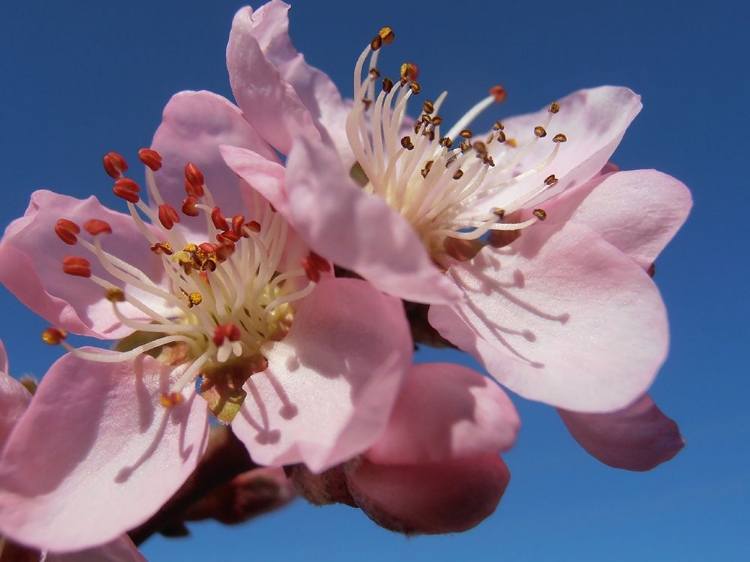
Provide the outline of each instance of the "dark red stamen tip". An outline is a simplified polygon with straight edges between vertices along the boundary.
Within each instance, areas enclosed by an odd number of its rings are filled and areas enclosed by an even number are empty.
[[[245,220],[245,217],[241,215],[235,215],[232,219],[232,231],[239,236],[247,237],[246,233],[244,233],[243,228]]]
[[[158,209],[158,217],[160,222],[165,229],[170,230],[172,229],[175,223],[179,223],[181,219],[180,218],[176,210],[171,206],[167,204],[161,204]]]
[[[229,224],[222,214],[219,207],[214,207],[211,216],[212,221],[216,229],[220,231],[226,231],[230,229]]]
[[[139,185],[133,180],[129,178],[121,178],[117,179],[113,188],[113,191],[115,195],[131,203],[137,203],[140,199],[139,195],[140,189]]]
[[[112,230],[111,226],[105,221],[98,219],[92,219],[83,224],[84,229],[90,234],[95,236],[99,234],[111,234]]]
[[[187,216],[195,217],[199,215],[199,211],[196,206],[197,204],[197,199],[194,197],[188,197],[183,200],[181,211]]]
[[[55,232],[60,239],[67,244],[74,245],[77,243],[77,234],[80,233],[80,227],[74,222],[67,219],[59,219],[55,226]]]
[[[204,193],[203,186],[205,181],[202,173],[196,164],[191,162],[185,165],[186,190],[188,186],[192,189],[196,197],[203,197]],[[189,191],[188,195],[192,195]]]
[[[141,162],[153,171],[158,171],[162,166],[162,158],[160,154],[156,151],[148,148],[143,148],[138,151],[138,155]]]
[[[63,270],[66,274],[83,277],[90,277],[91,275],[90,262],[85,258],[78,256],[67,256],[62,260]]]
[[[103,165],[107,174],[114,179],[119,179],[126,170],[127,172],[128,166],[126,160],[119,154],[115,152],[108,152],[103,158]]]
[[[504,87],[499,85],[495,85],[489,91],[490,95],[494,97],[495,103],[501,103],[507,99],[507,92]]]

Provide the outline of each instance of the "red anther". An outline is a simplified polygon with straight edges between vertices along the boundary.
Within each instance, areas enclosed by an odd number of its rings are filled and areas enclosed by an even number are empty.
[[[301,260],[301,264],[309,280],[317,283],[320,279],[320,270],[316,266],[309,255]]]
[[[62,261],[63,267],[63,271],[68,274],[75,276],[86,277],[90,277],[91,273],[90,262],[85,258],[77,256],[66,256]]]
[[[184,398],[180,393],[174,392],[169,393],[162,393],[160,400],[161,404],[166,408],[172,407],[183,402]]]
[[[204,242],[199,245],[200,250],[201,250],[207,254],[211,254],[216,252],[219,246],[208,242]]]
[[[197,199],[194,197],[188,197],[183,200],[181,211],[187,216],[195,217],[200,215],[199,211],[196,206],[197,204]]]
[[[417,65],[410,62],[401,64],[400,74],[400,78],[405,81],[416,81],[419,74],[419,70]]]
[[[256,221],[250,221],[244,224],[246,229],[252,232],[258,233],[261,229],[261,224]]]
[[[245,220],[245,217],[241,215],[237,215],[232,218],[232,231],[239,236],[247,237],[247,235],[243,232],[243,228]]]
[[[226,231],[230,228],[228,223],[222,214],[219,207],[214,207],[214,208],[211,214],[212,221],[216,229],[220,231]]]
[[[507,93],[504,87],[499,85],[495,85],[489,91],[490,95],[494,97],[495,103],[501,103],[507,99]]]
[[[241,333],[239,329],[235,324],[230,323],[225,325],[217,326],[214,333],[213,340],[214,344],[218,347],[222,345],[225,339],[232,341],[238,341],[241,337]]]
[[[230,241],[225,241],[220,244],[216,250],[216,254],[218,262],[223,262],[227,260],[234,252],[236,247],[234,243]]]
[[[129,178],[120,178],[117,179],[113,188],[115,195],[131,203],[137,203],[140,199],[138,194],[140,191],[139,185],[133,180]]]
[[[655,264],[653,262],[649,267],[647,271],[647,272],[650,277],[654,277],[654,276],[656,272]]]
[[[230,230],[229,230],[216,234],[216,240],[220,243],[232,242],[233,243],[239,241],[240,237]]]
[[[160,222],[165,229],[170,230],[172,229],[175,223],[179,223],[181,219],[180,218],[176,210],[170,205],[166,204],[163,204],[158,206],[158,217]]]
[[[196,164],[189,162],[185,167],[186,189],[188,184],[193,188],[196,197],[204,197],[204,192],[203,188],[204,182],[204,176]]]
[[[331,271],[331,266],[330,262],[326,260],[316,253],[311,251],[308,256],[314,266],[320,271],[328,272]]]
[[[107,174],[114,179],[120,178],[125,171],[127,171],[128,167],[127,163],[121,155],[115,152],[108,152],[103,158],[103,165]]]
[[[55,226],[55,232],[60,239],[67,244],[74,245],[77,243],[77,234],[80,233],[80,227],[74,222],[67,219],[59,219]]]
[[[112,230],[111,226],[105,221],[98,219],[92,219],[83,224],[83,228],[90,234],[94,236],[101,234],[111,234]]]
[[[67,332],[61,329],[53,327],[49,327],[42,332],[42,339],[46,344],[51,345],[57,345],[67,338]]]
[[[162,158],[160,154],[156,151],[148,148],[143,148],[138,151],[138,155],[141,162],[153,171],[158,171],[162,166]]]

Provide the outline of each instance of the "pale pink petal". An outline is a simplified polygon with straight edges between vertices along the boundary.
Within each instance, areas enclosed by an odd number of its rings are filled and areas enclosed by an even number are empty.
[[[180,92],[172,97],[163,112],[163,120],[155,134],[151,147],[163,156],[163,166],[155,175],[159,190],[166,202],[179,209],[185,197],[185,165],[190,162],[195,163],[204,175],[206,184],[217,204],[227,216],[244,213],[239,197],[240,181],[234,172],[227,167],[219,151],[219,145],[224,144],[234,145],[250,149],[271,161],[278,162],[278,158],[272,149],[248,123],[237,106],[220,96],[207,91],[189,92]],[[205,218],[201,217],[183,217],[182,226],[192,230],[205,230]]]
[[[510,448],[514,444],[520,421],[512,402],[494,381],[464,366],[446,363],[415,364],[409,371],[385,431],[365,455],[368,460],[380,464],[425,464],[478,456],[497,454]]]
[[[270,144],[284,154],[288,154],[294,138],[299,135],[314,139],[321,138],[310,113],[291,84],[284,79],[274,64],[267,56],[259,42],[255,30],[256,25],[262,24],[262,15],[254,14],[251,7],[242,8],[235,16],[227,48],[227,63],[231,85],[234,96],[246,119]]]
[[[481,210],[485,212],[492,207],[505,208],[522,193],[528,192],[535,186],[541,186],[545,177],[554,174],[560,182],[528,205],[537,205],[563,190],[582,184],[598,174],[620,142],[627,128],[642,107],[639,97],[627,88],[608,86],[579,91],[559,100],[560,110],[552,119],[547,128],[547,136],[535,142],[534,146],[510,172],[511,177],[535,168],[550,155],[555,145],[552,139],[558,132],[567,135],[567,142],[561,143],[559,152],[552,162],[537,174],[486,199],[480,200]],[[503,120],[507,137],[516,139],[519,149],[507,149],[507,154],[501,159],[495,158],[500,164],[534,139],[534,127],[543,125],[549,114],[545,108],[535,113]]]
[[[267,159],[261,155],[240,147],[225,145],[220,147],[220,151],[226,163],[231,169],[233,173],[257,191],[280,212],[286,217],[288,213],[288,197],[285,184],[286,170],[282,164]]]
[[[373,443],[385,425],[412,356],[412,344],[400,301],[376,291],[363,281],[351,279],[324,279],[301,304],[286,338],[263,351],[270,362],[267,370],[252,377],[245,387],[248,392],[244,407],[233,423],[234,431],[247,447],[254,461],[264,465],[277,465],[304,462],[311,470],[319,472],[360,453]]]
[[[290,84],[310,114],[323,138],[329,139],[334,143],[343,161],[350,166],[355,162],[345,131],[346,118],[351,108],[351,101],[344,102],[336,86],[327,75],[318,69],[307,64],[303,55],[294,48],[288,33],[289,24],[288,15],[289,5],[277,0],[273,0],[259,8],[252,16],[253,34],[268,60],[272,63],[286,82]]]
[[[14,425],[18,419],[26,409],[31,398],[30,392],[18,381],[10,376],[8,370],[8,363],[5,348],[0,340],[0,451]]]
[[[465,531],[477,525],[494,512],[510,480],[510,474],[504,462],[497,455],[463,459],[443,464],[402,466],[394,465],[380,465],[364,460],[357,464],[355,469],[347,473],[349,489],[361,509],[378,524],[388,529],[407,534],[435,534]]]
[[[675,422],[663,414],[648,395],[645,395],[621,411],[603,414],[590,414],[561,410],[557,410],[574,439],[590,454],[602,462],[612,467],[636,471],[647,471],[673,458],[683,447],[685,443]]]
[[[381,290],[406,300],[424,303],[451,303],[460,301],[460,292],[433,263],[411,225],[379,197],[366,194],[349,179],[334,151],[301,138],[287,160],[288,220],[313,250],[335,263],[360,275]]]
[[[42,381],[29,407],[14,429],[0,459],[0,532],[24,544],[55,551],[78,550],[107,542],[147,519],[173,494],[193,471],[205,448],[208,428],[206,403],[185,390],[183,403],[166,410],[160,403],[160,397],[179,374],[148,356],[143,355],[134,360],[114,363],[89,362],[67,354],[54,364]],[[113,352],[83,347],[86,352],[108,356]]]
[[[82,256],[89,260],[94,274],[111,281],[158,311],[164,311],[164,305],[160,300],[128,284],[117,281],[105,271],[93,254],[79,245],[71,246],[63,242],[55,233],[55,223],[62,218],[72,220],[80,225],[92,218],[104,220],[111,225],[114,233],[101,235],[104,250],[139,268],[154,283],[161,283],[165,274],[160,258],[149,250],[149,243],[137,229],[132,217],[104,208],[95,197],[81,200],[47,191],[37,191],[32,196],[30,205],[24,217],[16,220],[8,227],[0,245],[0,281],[24,304],[52,324],[74,333],[101,338],[114,339],[123,337],[133,331],[122,326],[113,313],[112,304],[105,299],[105,289],[82,277],[73,277],[63,272],[61,259],[70,255]],[[126,303],[122,303],[123,314],[138,319],[144,315]],[[81,237],[91,241],[92,237],[82,230]]]
[[[649,267],[685,221],[692,205],[692,200],[689,190],[678,180],[655,170],[639,170],[610,174],[587,196],[573,214],[571,220],[584,224],[599,234],[605,240],[627,254],[645,269]]]
[[[497,380],[521,396],[576,411],[605,412],[623,408],[647,390],[666,356],[668,344],[668,329],[665,308],[656,287],[646,273],[626,255],[619,252],[588,228],[569,222],[562,227],[540,223],[522,233],[519,240],[503,249],[484,248],[474,260],[453,267],[450,273],[466,292],[467,302],[454,307],[432,306],[429,317],[430,323],[447,339],[479,359]]]
[[[113,541],[103,545],[82,551],[67,553],[48,553],[45,562],[146,562],[146,558],[140,553],[130,538],[126,535],[123,535]]]

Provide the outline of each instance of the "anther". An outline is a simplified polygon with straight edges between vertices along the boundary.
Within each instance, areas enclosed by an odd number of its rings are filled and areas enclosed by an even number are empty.
[[[373,80],[374,80],[380,77],[380,73],[377,68],[371,68],[369,71],[369,73]]]
[[[120,178],[125,171],[127,171],[128,167],[127,163],[121,155],[115,152],[108,152],[103,158],[103,165],[107,174],[114,179]]]
[[[90,234],[94,236],[101,234],[111,234],[112,230],[111,226],[105,221],[98,219],[91,219],[84,223],[83,228]]]
[[[432,118],[432,125],[435,127],[439,126],[442,122],[443,118],[441,116],[437,115]]]
[[[180,223],[180,218],[176,210],[170,205],[163,204],[158,206],[158,218],[163,227],[168,230],[172,229],[175,223]]]
[[[409,135],[405,136],[401,139],[401,143],[402,147],[408,150],[414,150],[414,145]]]
[[[66,256],[62,261],[63,267],[63,271],[68,274],[81,277],[91,277],[91,269],[90,262],[85,258],[78,256]]]
[[[554,136],[552,140],[556,143],[560,143],[568,141],[566,135],[559,133]]]
[[[446,137],[443,137],[439,139],[439,145],[446,148],[451,148],[453,143],[453,142],[450,138]]]
[[[489,90],[490,95],[494,97],[494,103],[501,103],[507,99],[507,93],[504,87],[499,85],[495,85]]]
[[[179,393],[175,392],[165,393],[161,394],[160,402],[165,408],[169,408],[179,404],[184,400],[183,396]]]
[[[534,209],[533,211],[533,215],[538,219],[543,222],[547,217],[547,212],[542,209]]]
[[[649,267],[647,271],[647,272],[650,277],[654,277],[656,272],[655,264],[653,262]]]
[[[382,40],[382,44],[387,45],[393,42],[395,35],[391,27],[387,26],[383,26],[378,33],[378,37]]]
[[[463,129],[459,134],[462,138],[466,139],[470,139],[473,137],[473,133],[468,129]]]
[[[201,294],[197,292],[193,292],[188,295],[188,299],[189,307],[197,306],[197,305],[201,304],[203,298]]]
[[[546,130],[541,126],[536,126],[534,129],[534,133],[536,137],[541,138],[545,137],[547,134]]]
[[[67,244],[74,245],[77,243],[77,234],[80,233],[80,227],[74,222],[67,219],[59,219],[55,226],[55,232],[60,239]]]
[[[433,164],[434,164],[434,160],[431,160],[426,162],[424,167],[421,171],[422,178],[426,178],[432,168]]]
[[[238,341],[241,337],[241,333],[237,326],[231,323],[228,324],[217,326],[214,331],[213,342],[218,348],[223,344],[225,339],[232,341]]]
[[[544,182],[547,186],[551,186],[557,183],[559,181],[558,180],[554,174],[551,175],[545,178]]]
[[[254,221],[249,221],[245,223],[244,228],[251,232],[258,233],[259,233],[261,229],[261,224],[256,221],[252,220]]]
[[[222,231],[226,231],[230,229],[229,224],[226,219],[222,215],[219,206],[214,207],[211,213],[211,218],[214,226],[217,230]]]
[[[460,169],[459,169],[454,173],[453,178],[455,180],[459,180],[464,174],[464,172]]]
[[[187,216],[195,217],[200,215],[199,211],[196,206],[197,204],[197,199],[194,197],[188,197],[183,200],[183,203],[181,209],[183,213]]]
[[[49,345],[58,345],[68,337],[66,331],[58,328],[51,327],[46,329],[42,333],[42,341]]]
[[[117,287],[111,287],[106,290],[105,295],[106,299],[110,302],[114,303],[121,302],[125,302],[125,293],[121,288]]]
[[[393,80],[387,77],[383,79],[382,86],[383,91],[387,93],[390,93],[394,85],[394,84]]]
[[[186,181],[193,189],[196,197],[203,197],[204,193],[203,186],[205,181],[202,173],[196,164],[190,162],[185,165],[185,175]]]
[[[138,151],[138,156],[142,163],[155,172],[162,168],[162,158],[160,154],[154,150],[146,148],[143,148]]]
[[[132,179],[123,177],[116,180],[113,189],[114,194],[122,199],[134,204],[138,202],[140,199],[139,195],[140,189],[139,185]]]
[[[417,65],[413,63],[402,63],[400,70],[400,76],[402,81],[414,81],[417,79],[419,72]]]
[[[557,114],[560,110],[560,106],[558,102],[553,102],[550,106],[548,110],[549,112],[553,114]]]
[[[242,215],[235,215],[232,219],[232,230],[236,235],[244,237],[248,237],[248,236],[243,229],[245,221],[245,217]]]
[[[155,254],[159,254],[172,255],[173,251],[171,247],[168,243],[164,242],[157,242],[150,247],[151,251],[155,253]]]
[[[500,131],[504,130],[504,126],[501,121],[496,121],[493,125],[493,130]]]
[[[434,106],[432,102],[428,100],[426,100],[423,104],[423,112],[428,115],[432,114],[434,110]]]
[[[416,95],[420,93],[421,91],[421,87],[419,83],[414,81],[409,82],[409,86],[413,94]]]

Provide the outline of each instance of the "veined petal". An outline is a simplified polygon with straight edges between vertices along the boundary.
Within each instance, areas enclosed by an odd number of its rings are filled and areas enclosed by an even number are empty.
[[[615,250],[590,229],[573,222],[561,226],[536,225],[508,247],[502,249],[484,248],[474,260],[453,267],[450,273],[466,292],[467,302],[452,307],[432,306],[428,319],[442,336],[479,359],[498,381],[524,397],[571,410],[594,412],[613,411],[625,407],[647,390],[666,356],[668,344],[668,329],[665,309],[657,288],[645,272],[627,256]]]
[[[647,471],[672,458],[681,450],[685,443],[675,422],[663,414],[647,394],[625,408],[616,412],[601,414],[591,414],[560,410],[558,412],[574,439],[590,454],[605,464],[617,468],[636,471]]]
[[[252,150],[268,160],[278,163],[278,158],[271,148],[244,118],[240,109],[223,97],[206,91],[185,91],[173,96],[163,111],[163,119],[153,138],[152,148],[161,154],[163,161],[162,167],[155,175],[159,190],[166,202],[178,209],[185,196],[185,165],[190,162],[196,164],[201,171],[216,203],[222,209],[237,208],[240,189],[240,181],[234,172],[227,167],[218,149],[221,144],[235,145]],[[196,218],[193,223],[189,220],[181,224],[188,229],[205,229],[204,221]]]
[[[101,205],[95,197],[81,200],[47,191],[38,191],[33,194],[25,216],[14,221],[7,229],[0,245],[0,280],[20,301],[53,325],[78,334],[107,339],[116,339],[128,335],[132,330],[122,326],[105,297],[105,289],[97,290],[85,279],[74,278],[63,272],[62,260],[65,256],[77,254],[90,259],[92,273],[107,280],[113,279],[91,254],[81,248],[67,245],[55,234],[55,225],[59,219],[64,218],[80,224],[94,218],[106,221],[113,229],[102,244],[104,249],[138,268],[155,284],[163,283],[164,271],[159,257],[144,249],[141,235],[130,216],[112,211]],[[135,287],[126,284],[124,288],[158,311],[165,311],[161,301]],[[124,313],[130,317],[141,318],[143,314],[126,303],[122,303]],[[89,236],[83,232],[80,237]]]
[[[284,154],[288,154],[294,138],[299,135],[314,139],[321,139],[312,117],[292,85],[283,78],[280,72],[266,54],[256,35],[255,27],[262,22],[264,12],[254,13],[251,7],[242,8],[235,16],[227,48],[227,63],[232,90],[235,98],[246,119],[271,145]]]
[[[456,459],[497,454],[510,448],[514,444],[520,421],[512,403],[505,393],[490,379],[466,367],[445,363],[416,364],[409,371],[385,431],[376,442],[365,454],[365,458],[377,464],[419,464],[438,463]]]
[[[266,466],[304,462],[312,471],[319,472],[360,453],[374,442],[386,423],[412,356],[412,344],[400,301],[378,292],[363,281],[350,279],[323,279],[299,307],[290,331],[284,340],[273,344],[264,352],[269,360],[269,369],[252,377],[244,387],[248,392],[244,407],[233,423],[233,430],[244,443],[255,461]]]
[[[186,393],[184,402],[167,409],[160,406],[160,397],[179,373],[145,355],[131,361],[105,363],[85,361],[68,354],[54,364],[40,384],[32,402],[12,433],[0,459],[0,532],[21,543],[55,551],[79,550],[107,542],[147,519],[173,494],[193,471],[205,448],[207,437],[207,409],[203,401]],[[112,352],[84,347],[85,352],[107,355]]]
[[[434,264],[412,227],[380,197],[369,195],[353,183],[342,168],[339,158],[332,150],[303,138],[297,142],[287,161],[288,220],[313,250],[333,262],[359,274],[380,290],[410,301],[426,303],[452,303],[460,300],[460,292],[454,285]]]

